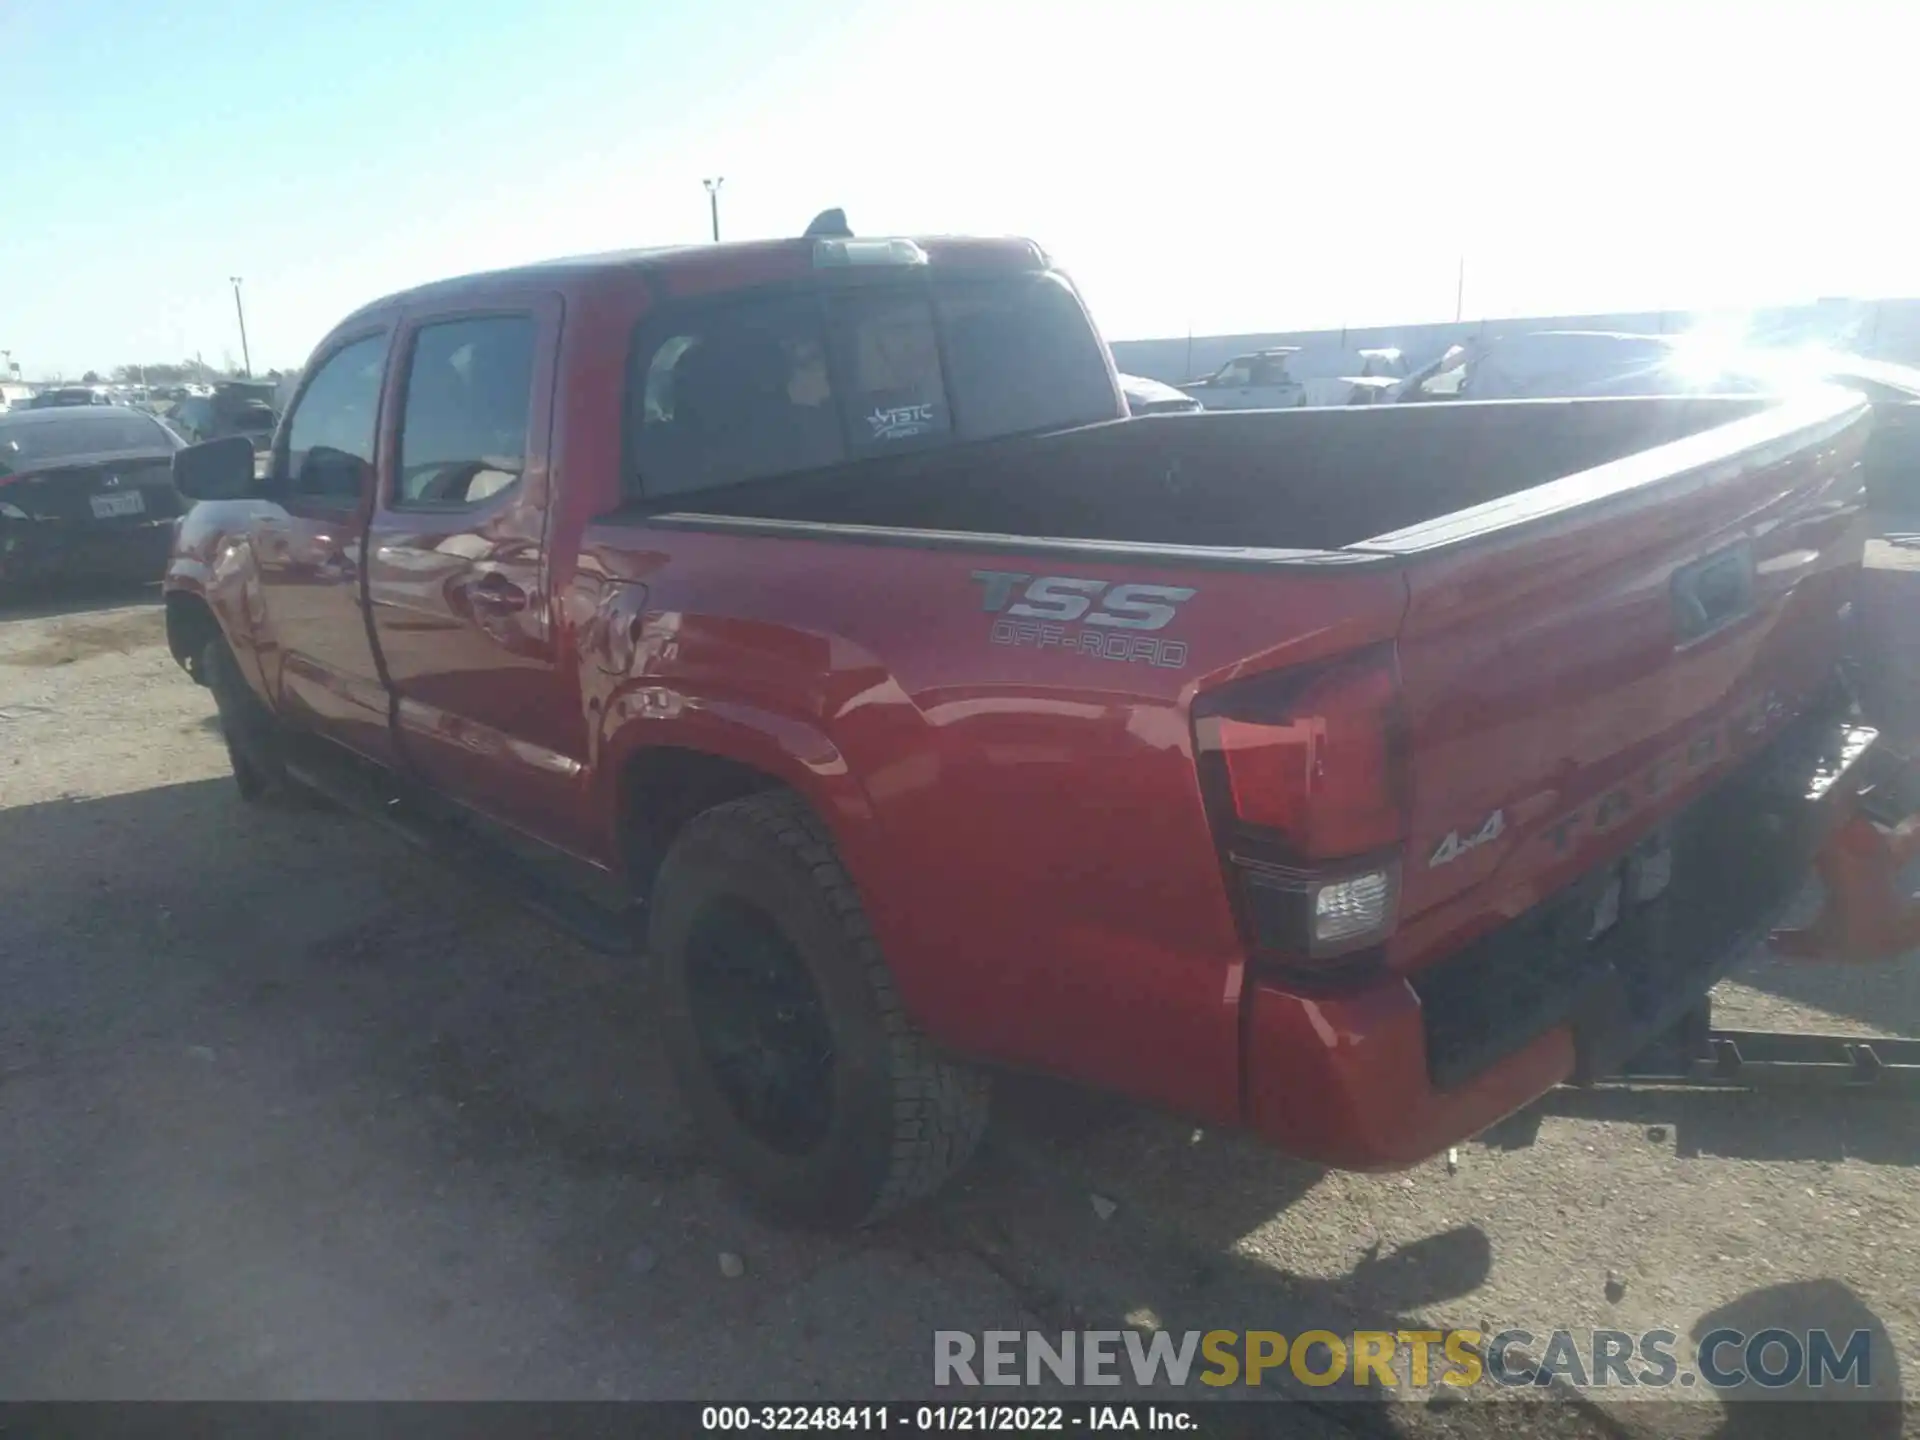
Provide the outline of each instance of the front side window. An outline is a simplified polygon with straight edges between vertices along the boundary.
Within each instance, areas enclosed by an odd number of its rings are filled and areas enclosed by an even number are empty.
[[[525,469],[537,325],[528,314],[469,318],[424,326],[416,335],[407,379],[394,501],[396,507],[438,508],[472,506],[515,485]]]
[[[321,364],[298,401],[288,427],[287,452],[291,491],[300,496],[351,503],[358,500],[373,466],[375,427],[388,342],[384,334],[357,340],[336,351]]]

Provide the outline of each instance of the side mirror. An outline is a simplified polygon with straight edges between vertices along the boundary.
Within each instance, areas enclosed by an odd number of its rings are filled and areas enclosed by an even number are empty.
[[[193,500],[223,500],[247,498],[260,493],[261,487],[255,476],[255,453],[251,442],[244,434],[192,445],[175,452],[172,462],[173,485],[182,495]]]

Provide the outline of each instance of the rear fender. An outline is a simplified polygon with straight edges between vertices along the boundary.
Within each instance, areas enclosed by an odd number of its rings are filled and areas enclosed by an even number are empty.
[[[836,744],[814,720],[736,700],[704,698],[666,684],[629,686],[608,699],[595,768],[603,781],[596,788],[600,829],[608,854],[622,854],[623,787],[620,781],[632,760],[647,749],[667,747],[689,750],[752,768],[802,795],[828,825],[855,884],[875,875],[882,851],[874,809]]]

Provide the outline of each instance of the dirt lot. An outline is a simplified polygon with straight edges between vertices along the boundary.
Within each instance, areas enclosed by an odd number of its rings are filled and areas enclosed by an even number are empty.
[[[751,1218],[699,1160],[650,1026],[644,975],[582,951],[382,835],[336,815],[246,808],[229,780],[208,697],[173,668],[149,597],[0,613],[0,1397],[876,1397],[926,1394],[934,1328],[1404,1328],[1411,1324],[1692,1330],[1704,1324],[1873,1327],[1875,1392],[1897,1396],[1920,1354],[1919,1135],[1914,1107],[1868,1097],[1782,1100],[1723,1094],[1560,1094],[1545,1102],[1537,1145],[1510,1151],[1476,1144],[1403,1176],[1329,1175],[1177,1120],[1026,1080],[1004,1084],[989,1149],[943,1201],[857,1240],[782,1233]],[[1920,1032],[1920,969],[1835,974],[1760,962],[1724,995],[1740,1024]],[[1498,1416],[1511,1433],[1741,1433],[1740,1412],[1703,1400],[1680,1412],[1622,1403]],[[1362,1414],[1317,1391],[1289,1413],[1301,1434],[1486,1426],[1481,1407]],[[742,1257],[744,1275],[722,1277],[721,1253]]]

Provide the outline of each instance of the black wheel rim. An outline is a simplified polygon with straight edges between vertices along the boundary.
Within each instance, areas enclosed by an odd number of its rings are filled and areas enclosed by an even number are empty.
[[[833,1041],[821,996],[803,959],[770,917],[741,901],[730,899],[711,903],[695,921],[687,945],[687,977],[692,1021],[703,1057],[721,1093],[739,1122],[765,1145],[787,1155],[806,1155],[824,1139],[832,1119]]]

